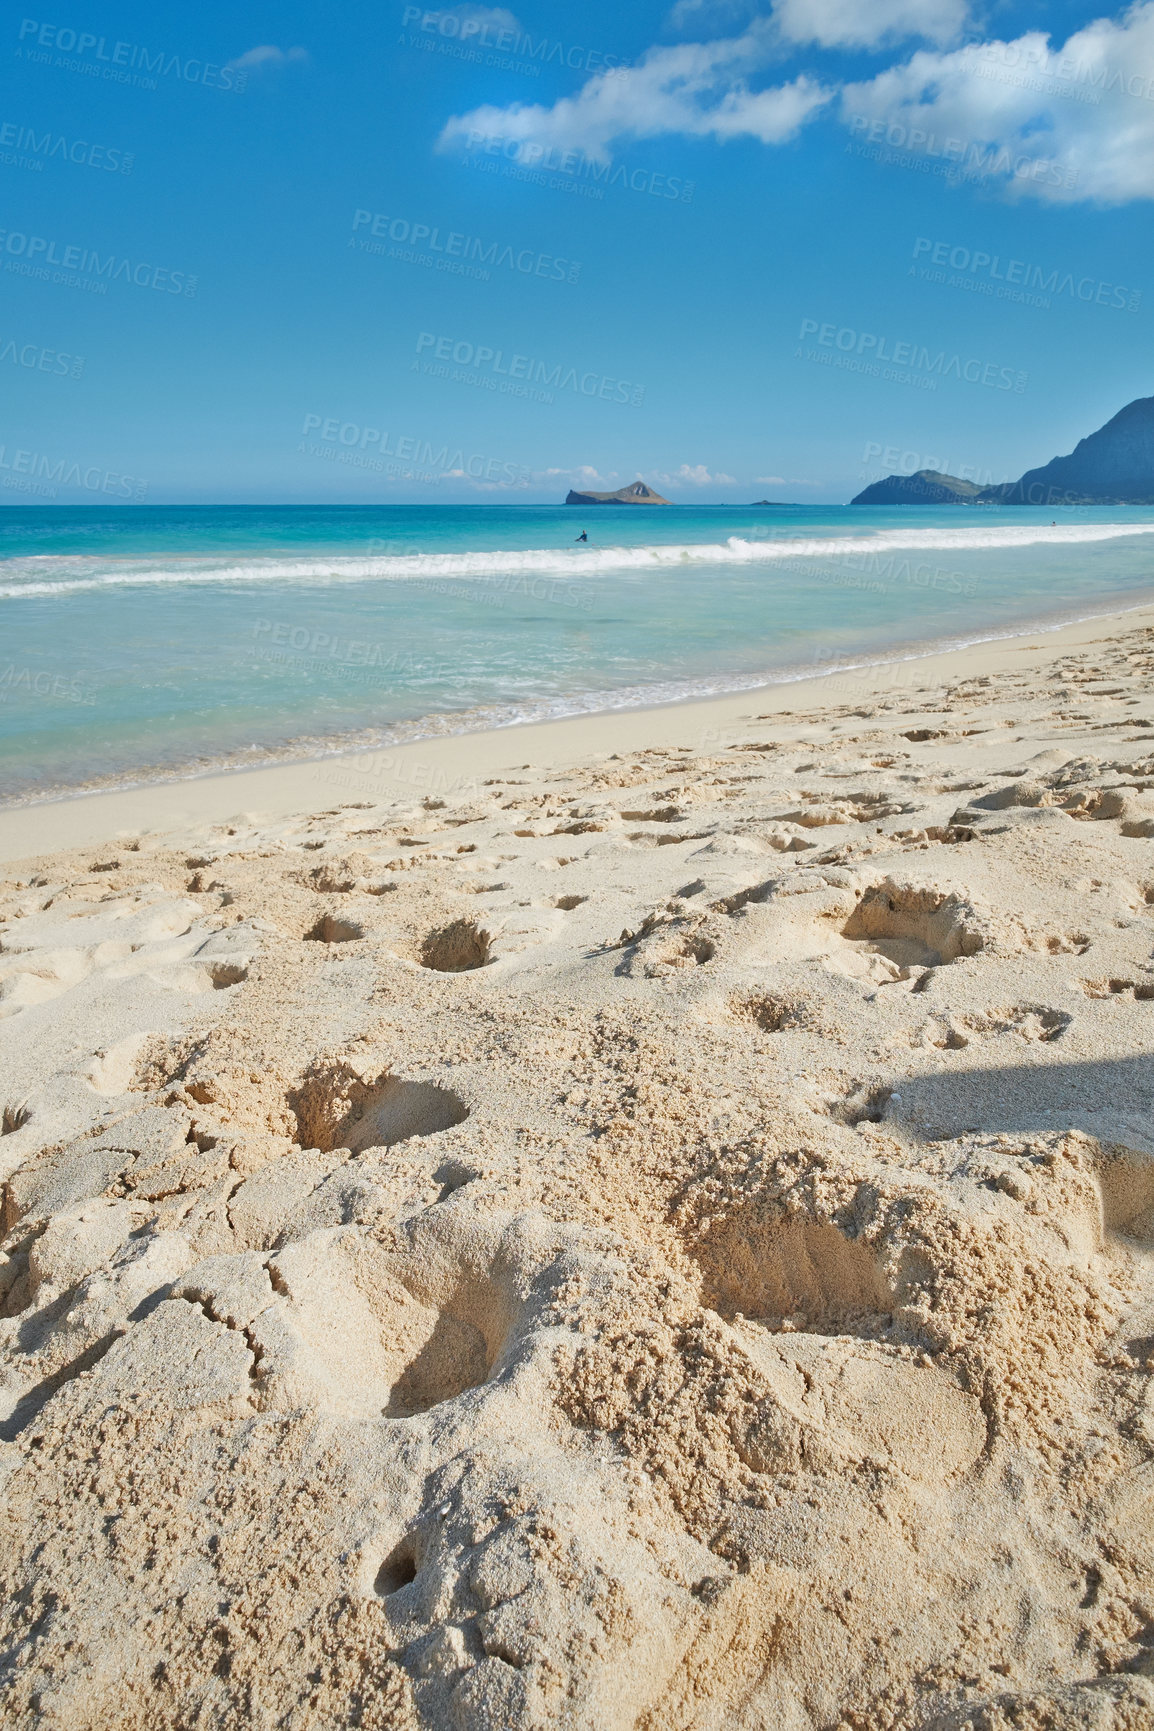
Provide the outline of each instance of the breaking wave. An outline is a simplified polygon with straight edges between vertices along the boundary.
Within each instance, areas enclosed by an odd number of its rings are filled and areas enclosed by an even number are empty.
[[[174,585],[322,584],[373,581],[483,580],[494,577],[536,576],[569,581],[616,572],[641,573],[699,566],[772,565],[794,560],[870,558],[894,553],[967,552],[1045,545],[1063,548],[1154,533],[1154,523],[1103,523],[1078,525],[888,530],[865,536],[788,537],[760,540],[734,536],[720,542],[519,550],[256,558],[244,561],[166,558],[102,561],[89,556],[38,556],[7,560],[0,569],[0,599],[48,597],[109,588]]]

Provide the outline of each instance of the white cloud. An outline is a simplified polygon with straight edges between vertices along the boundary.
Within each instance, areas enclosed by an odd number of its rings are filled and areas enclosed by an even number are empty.
[[[662,485],[673,485],[680,484],[694,486],[737,485],[734,477],[723,472],[710,473],[706,465],[700,463],[693,466],[683,462],[673,474],[660,473],[655,476],[655,480]]]
[[[589,465],[582,465],[574,468],[551,467],[537,473],[534,479],[566,481],[576,487],[593,490],[615,490],[619,478],[616,471],[603,475],[594,467]]]
[[[795,45],[814,44],[826,48],[872,48],[901,39],[920,38],[941,45],[956,39],[967,21],[970,0],[774,0],[768,11],[783,43]],[[674,29],[734,27],[766,13],[756,0],[677,0],[668,20]]]
[[[445,148],[473,134],[533,141],[563,149],[581,148],[589,157],[604,161],[611,140],[673,133],[724,140],[746,135],[770,144],[786,142],[835,95],[805,74],[782,86],[751,92],[746,81],[772,54],[770,33],[763,24],[731,39],[649,48],[636,65],[592,77],[574,97],[563,98],[551,106],[516,103],[506,108],[487,105],[448,120],[438,142]]]
[[[938,43],[864,81],[841,88],[841,117],[861,136],[869,131],[899,149],[936,154],[959,171],[1005,187],[1009,195],[1112,204],[1154,197],[1154,0],[1137,0],[1116,19],[1099,18],[1056,47],[1042,31],[950,49],[943,46],[965,21],[965,0],[804,0],[776,0],[774,9],[731,37],[649,48],[635,65],[592,77],[573,95],[551,104],[486,105],[448,120],[438,142],[441,149],[465,141],[470,133],[580,151],[604,163],[615,140],[670,134],[723,141],[744,136],[770,145],[787,143],[840,93],[806,73],[763,90],[750,87],[781,56],[784,40],[828,47],[874,46],[899,34],[917,33]],[[731,0],[705,0],[705,9],[732,12]],[[678,16],[690,16],[688,0]]]
[[[237,58],[227,63],[229,69],[253,71],[272,66],[279,66],[294,63],[305,63],[308,59],[307,51],[299,46],[284,50],[274,45],[265,44],[256,46]]]
[[[487,31],[490,37],[509,31],[522,35],[522,26],[512,12],[502,7],[493,7],[469,3],[464,3],[440,10],[426,11],[423,16],[430,21],[430,29],[426,34],[448,36],[460,35],[467,41]],[[449,28],[445,21],[456,20],[459,28]],[[461,25],[469,26],[462,30]]]
[[[918,37],[940,44],[957,39],[967,19],[968,0],[777,0],[772,13],[784,39],[796,44],[814,43],[822,47],[873,47],[903,38]]]
[[[677,0],[669,16],[669,24],[674,29],[744,25],[758,15],[757,0]]]
[[[785,478],[780,476],[762,476],[753,478],[754,483],[761,485],[785,484]]]
[[[1119,20],[1098,19],[1074,34],[1058,49],[1043,32],[1032,32],[1011,42],[989,41],[949,53],[919,52],[905,65],[892,67],[869,82],[848,86],[843,93],[843,117],[884,123],[896,141],[899,130],[934,137],[939,151],[948,137],[965,150],[959,168],[975,163],[1015,192],[1066,203],[1088,199],[1107,204],[1154,198],[1154,0],[1138,0]]]
[[[436,479],[440,481],[453,481],[464,482],[473,490],[479,492],[503,492],[524,490],[532,484],[527,474],[510,481],[487,481],[476,477],[467,470],[459,469],[445,470]]]

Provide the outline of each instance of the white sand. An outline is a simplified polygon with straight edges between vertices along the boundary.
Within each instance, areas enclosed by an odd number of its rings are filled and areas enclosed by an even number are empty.
[[[1154,1721],[1154,611],[891,668],[705,703],[413,745],[366,760],[287,767],[22,809],[0,819],[0,1176],[5,1176],[0,1385],[6,1723],[23,1726],[493,1727],[1131,1731]]]

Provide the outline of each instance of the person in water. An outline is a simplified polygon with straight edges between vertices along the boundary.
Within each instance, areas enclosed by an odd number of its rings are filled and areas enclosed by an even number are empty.
[[[581,534],[576,538],[576,542],[583,543],[588,541],[587,531],[582,530]]]

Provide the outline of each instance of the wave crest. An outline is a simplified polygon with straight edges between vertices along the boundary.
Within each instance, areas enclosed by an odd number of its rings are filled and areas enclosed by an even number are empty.
[[[789,537],[761,540],[732,536],[724,542],[649,544],[634,547],[576,548],[293,558],[260,558],[216,563],[208,560],[118,562],[115,570],[95,569],[92,557],[45,556],[7,563],[8,575],[22,566],[28,576],[0,584],[0,599],[46,597],[101,589],[158,585],[361,582],[366,581],[482,580],[493,576],[551,576],[571,581],[615,571],[641,573],[679,566],[771,564],[793,559],[844,558],[899,552],[970,551],[1043,545],[1072,546],[1154,533],[1154,524],[1103,524],[888,530],[865,536]],[[47,564],[55,565],[53,576],[42,575]]]

